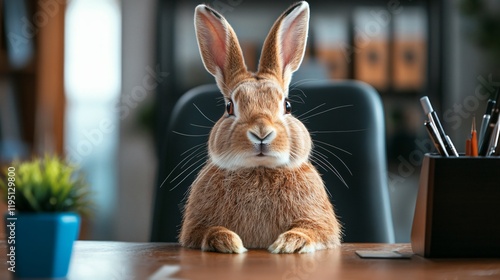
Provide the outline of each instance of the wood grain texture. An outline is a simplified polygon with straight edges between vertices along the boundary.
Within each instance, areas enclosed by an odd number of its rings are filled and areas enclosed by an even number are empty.
[[[250,250],[244,254],[227,254],[185,249],[176,244],[164,243],[141,243],[78,241],[75,244],[68,279],[148,279],[164,266],[173,270],[168,279],[362,279],[500,279],[500,259],[425,259],[416,255],[408,259],[361,259],[355,254],[355,250],[396,250],[403,253],[411,253],[410,244],[343,244],[341,248],[320,251],[309,254],[272,254],[264,250]],[[5,263],[6,257],[6,243],[0,242],[0,279],[9,279],[10,275]]]

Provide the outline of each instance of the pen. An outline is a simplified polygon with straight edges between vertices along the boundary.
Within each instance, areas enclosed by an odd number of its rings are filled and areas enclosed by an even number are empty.
[[[454,156],[458,157],[459,155],[456,149],[449,136],[447,135],[445,135],[446,142],[448,143],[449,147],[449,148],[451,152],[450,154],[454,155]]]
[[[488,126],[492,111],[496,103],[496,101],[492,99],[489,99],[487,104],[487,108],[482,120],[480,129],[479,134],[479,142],[477,143],[483,143],[484,139],[484,134]]]
[[[498,145],[500,130],[500,126],[499,128],[500,123],[498,121],[493,132],[488,150],[487,156],[496,155],[496,150],[498,149]]]
[[[439,136],[439,134],[437,130],[434,125],[430,122],[425,120],[424,124],[430,137],[434,144],[436,149],[440,155],[448,157],[449,156],[444,146],[444,144],[442,140]]]
[[[495,107],[492,111],[488,125],[484,133],[484,134],[479,152],[479,155],[483,156],[487,156],[492,138],[493,130],[494,130],[499,117],[500,111],[499,100],[500,96],[499,91],[500,88],[497,88],[496,97],[496,103]]]
[[[451,140],[446,134],[437,115],[437,114],[433,109],[431,104],[427,96],[423,96],[420,100],[424,111],[428,117],[430,122],[434,125],[439,133],[439,135],[443,141],[445,148],[449,155],[457,156],[458,157],[459,156]]]
[[[495,150],[493,154],[491,155],[496,156],[500,156],[500,149],[499,145],[500,137],[500,124],[498,121],[497,124],[497,133],[495,146]]]

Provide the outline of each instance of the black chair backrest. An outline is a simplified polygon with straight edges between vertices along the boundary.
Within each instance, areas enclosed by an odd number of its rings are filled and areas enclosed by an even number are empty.
[[[387,172],[383,107],[378,93],[371,87],[363,83],[352,81],[343,82],[316,82],[290,88],[290,98],[293,106],[292,113],[302,120],[311,133],[314,143],[313,161],[322,175],[329,193],[337,215],[343,225],[344,235],[343,242],[378,242],[391,243],[395,242],[394,233],[387,182]],[[189,186],[206,159],[207,154],[206,145],[212,122],[217,120],[224,114],[225,106],[222,96],[215,85],[204,85],[188,91],[178,102],[173,111],[167,133],[167,141],[160,158],[152,226],[151,241],[176,242],[182,219],[182,211]]]

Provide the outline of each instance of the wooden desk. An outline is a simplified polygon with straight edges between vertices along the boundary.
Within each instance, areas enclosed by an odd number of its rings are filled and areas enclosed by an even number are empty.
[[[252,250],[242,255],[204,252],[182,248],[175,244],[161,243],[137,243],[78,241],[75,246],[68,279],[110,279],[125,280],[129,279],[140,280],[153,276],[159,276],[161,268],[167,276],[160,279],[285,279],[289,280],[308,279],[435,279],[500,279],[500,259],[425,259],[415,255],[410,259],[361,259],[355,254],[355,250],[397,250],[403,253],[411,252],[410,244],[344,244],[340,249],[321,251],[310,254],[271,254],[263,250]],[[4,264],[6,257],[4,241],[0,245],[0,261],[4,267],[0,272],[0,279],[9,279],[10,275]]]

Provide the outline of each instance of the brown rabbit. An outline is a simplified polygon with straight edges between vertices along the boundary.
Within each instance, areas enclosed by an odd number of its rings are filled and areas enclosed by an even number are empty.
[[[252,73],[247,70],[237,38],[232,28],[222,16],[208,6],[198,5],[195,11],[195,25],[199,48],[206,69],[214,76],[227,104],[227,111],[215,124],[210,133],[208,147],[209,159],[192,184],[186,206],[180,236],[180,243],[185,247],[230,253],[243,253],[249,248],[266,248],[273,253],[311,252],[340,245],[341,228],[336,218],[320,175],[309,160],[312,144],[308,131],[302,123],[291,115],[291,107],[288,99],[288,89],[292,74],[300,66],[304,53],[308,31],[309,5],[304,1],[293,5],[281,15],[272,28],[264,44],[257,73]]]

